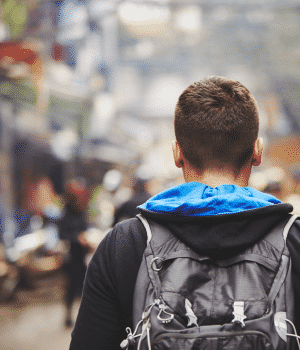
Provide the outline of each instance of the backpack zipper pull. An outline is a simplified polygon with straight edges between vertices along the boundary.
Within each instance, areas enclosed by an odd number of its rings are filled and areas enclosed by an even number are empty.
[[[126,330],[128,334],[126,339],[125,339],[121,342],[120,346],[122,350],[128,349],[129,346],[135,344],[134,334],[132,334],[132,332],[130,328],[128,327],[127,326]]]

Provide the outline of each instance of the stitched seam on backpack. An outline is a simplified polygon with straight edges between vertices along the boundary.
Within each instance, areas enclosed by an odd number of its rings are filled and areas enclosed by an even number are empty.
[[[273,261],[278,262],[279,260],[274,259],[264,255],[256,253],[252,252],[254,253],[245,253],[245,255],[250,254],[252,254],[260,257],[267,258],[265,259],[269,260]],[[242,253],[241,255],[243,255]]]
[[[175,238],[174,246],[179,240],[178,238],[177,240],[177,238],[173,236],[174,237],[172,237],[163,243],[163,245],[158,246],[154,248],[152,245],[151,246],[153,253],[157,253],[157,251],[161,250],[166,244]],[[151,244],[151,242],[149,243]]]
[[[214,283],[212,299],[212,303],[210,311],[210,315],[209,315],[211,318],[214,312],[215,295],[217,283],[219,272],[220,268],[218,267],[217,266],[215,270]]]
[[[267,244],[268,245],[275,249],[278,253],[281,253],[281,250],[277,249],[279,248],[277,247],[269,242],[269,241],[264,238],[260,241],[266,242]]]

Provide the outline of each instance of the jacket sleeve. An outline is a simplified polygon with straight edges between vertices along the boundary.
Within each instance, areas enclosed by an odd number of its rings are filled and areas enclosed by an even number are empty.
[[[292,270],[292,279],[294,292],[295,304],[295,324],[298,335],[300,334],[300,219],[297,219],[293,226],[291,228],[288,235],[287,240],[287,246],[289,250],[291,256]]]
[[[97,249],[88,267],[85,279],[81,303],[73,332],[70,346],[70,350],[80,350],[84,349],[89,350],[114,350],[119,349],[120,343],[126,336],[126,327],[131,327],[132,319],[132,312],[133,296],[136,278],[142,258],[143,253],[146,246],[146,233],[143,226],[138,219],[127,220],[115,226],[113,230],[108,233]]]

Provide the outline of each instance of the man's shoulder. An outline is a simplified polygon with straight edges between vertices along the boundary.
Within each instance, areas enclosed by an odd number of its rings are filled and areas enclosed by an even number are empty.
[[[138,217],[134,217],[134,218],[127,219],[119,222],[113,227],[112,232],[116,235],[132,235],[132,234],[136,235],[146,236],[146,231],[144,226],[141,221]]]
[[[138,251],[139,255],[145,250],[147,243],[147,234],[144,226],[140,220],[136,217],[124,220],[116,224],[107,234],[99,246],[100,251],[112,251],[116,258],[118,255],[126,256],[127,254],[131,255],[130,251]]]
[[[125,220],[115,225],[106,235],[100,243],[94,254],[89,267],[89,274],[92,275],[92,274],[96,275],[101,274],[101,279],[97,278],[103,281],[103,276],[109,275],[111,276],[115,276],[116,281],[115,285],[122,284],[123,278],[132,272],[129,272],[136,266],[138,267],[142,259],[143,254],[147,244],[147,235],[143,225],[138,218],[133,218],[131,219]]]

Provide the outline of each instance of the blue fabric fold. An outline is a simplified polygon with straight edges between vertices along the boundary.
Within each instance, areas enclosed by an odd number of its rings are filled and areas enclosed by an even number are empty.
[[[188,217],[207,216],[227,214],[256,209],[267,206],[281,203],[281,201],[270,195],[256,190],[250,187],[241,187],[231,184],[227,184],[216,187],[211,187],[201,183],[195,182],[189,182],[174,187],[160,193],[151,198],[139,207],[140,209],[160,214],[168,214]]]

